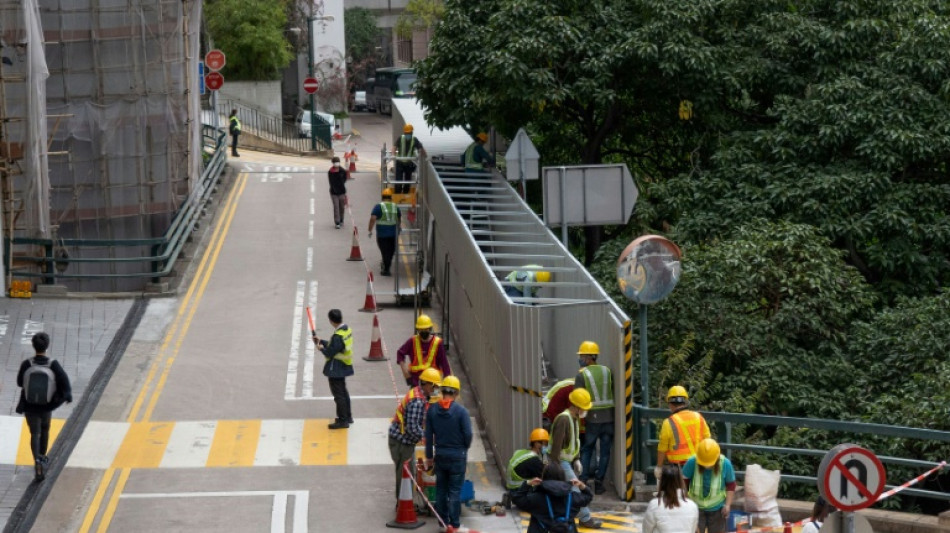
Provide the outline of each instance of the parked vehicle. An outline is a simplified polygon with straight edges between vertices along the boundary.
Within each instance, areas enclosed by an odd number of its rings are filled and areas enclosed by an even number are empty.
[[[371,112],[376,112],[376,99],[374,90],[375,84],[375,78],[368,78],[364,86],[364,89],[366,101],[366,109]]]
[[[366,91],[359,90],[354,92],[354,96],[352,101],[351,108],[354,111],[365,111],[367,107]]]
[[[389,67],[377,69],[375,75],[374,90],[376,111],[382,114],[392,114],[392,100],[398,98],[413,98],[415,94],[414,85],[417,78],[414,70],[410,68],[401,68]]]
[[[301,137],[309,138],[312,130],[311,117],[311,112],[308,110],[302,110],[299,114],[296,121],[297,125],[298,135]],[[332,132],[332,125],[334,122],[333,114],[317,111],[314,113],[316,116],[316,120],[330,127]]]

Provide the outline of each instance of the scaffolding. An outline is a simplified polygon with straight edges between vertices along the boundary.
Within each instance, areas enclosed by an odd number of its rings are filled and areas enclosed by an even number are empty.
[[[201,140],[197,70],[201,2],[174,0],[0,0],[0,146],[5,276],[32,276],[35,281],[49,264],[29,259],[49,253],[50,245],[64,261],[56,264],[71,274],[105,274],[101,279],[58,277],[57,282],[74,291],[135,291],[144,288],[147,278],[107,276],[138,271],[142,265],[120,259],[150,255],[149,247],[111,246],[110,241],[161,237],[201,171]],[[45,239],[50,243],[37,250],[38,244],[14,244],[14,238]],[[75,240],[96,241],[97,246],[69,246]],[[121,260],[82,261],[83,257]]]

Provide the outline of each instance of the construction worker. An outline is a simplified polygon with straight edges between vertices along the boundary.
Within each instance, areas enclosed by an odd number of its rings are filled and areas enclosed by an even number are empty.
[[[414,386],[418,384],[420,374],[429,368],[436,368],[444,375],[451,375],[451,370],[446,356],[443,342],[441,338],[433,333],[434,324],[428,315],[420,314],[415,323],[416,334],[409,338],[397,351],[397,363],[401,369],[407,385]]]
[[[231,155],[235,157],[240,157],[237,150],[238,148],[239,137],[241,133],[241,123],[237,115],[237,109],[232,109],[229,118],[229,132],[232,137],[232,146]]]
[[[491,167],[495,165],[495,160],[487,151],[484,146],[488,139],[488,134],[481,132],[476,135],[475,140],[467,148],[461,157],[461,162],[464,167],[466,172],[484,172],[486,168]]]
[[[711,434],[708,425],[701,414],[687,409],[689,397],[685,388],[679,385],[675,385],[668,390],[667,399],[671,414],[662,424],[659,436],[657,464],[654,473],[658,480],[663,465],[668,462],[682,466],[692,456],[696,453],[697,445],[701,440],[709,438]]]
[[[555,417],[566,409],[570,405],[569,396],[574,388],[575,378],[571,378],[558,381],[548,390],[542,398],[541,402],[542,414],[542,424],[549,428]]]
[[[526,297],[535,298],[541,287],[535,284],[540,283],[548,283],[551,278],[551,273],[542,269],[540,265],[524,265],[522,269],[513,271],[507,275],[505,279],[509,282],[521,284],[516,286],[510,285],[504,286],[505,293],[510,297],[515,298],[519,298]]]
[[[322,373],[328,378],[329,386],[336,408],[336,417],[334,422],[329,424],[328,428],[332,430],[348,428],[354,421],[352,417],[350,396],[346,387],[346,377],[354,375],[353,364],[353,331],[343,321],[342,314],[339,309],[331,309],[328,313],[328,319],[334,331],[330,339],[321,339],[314,334],[312,338],[315,345],[323,354],[326,360]]]
[[[436,481],[436,496],[435,509],[447,528],[460,529],[460,495],[465,476],[467,461],[467,453],[473,438],[469,411],[456,401],[460,392],[460,384],[457,377],[449,375],[442,380],[441,399],[427,411],[425,429],[425,452],[427,469],[435,467]]]
[[[581,388],[587,390],[592,398],[592,406],[585,420],[585,428],[583,444],[581,451],[581,461],[583,472],[579,477],[584,483],[589,485],[588,479],[593,478],[595,482],[594,494],[602,494],[607,490],[604,483],[609,462],[614,434],[614,410],[613,383],[611,371],[605,366],[596,363],[600,352],[598,344],[591,341],[585,341],[580,344],[577,354],[579,359],[580,370],[575,381],[575,390]],[[590,465],[599,441],[599,453],[595,472]]]
[[[586,389],[576,388],[569,395],[570,406],[561,413],[556,416],[552,424],[549,453],[550,461],[559,463],[565,474],[567,482],[578,479],[578,472],[582,473],[580,462],[578,458],[581,449],[579,421],[586,416],[587,412],[592,406],[591,395]],[[579,525],[586,528],[599,529],[602,525],[602,521],[592,518],[589,507],[583,507],[578,515]],[[580,492],[576,485],[573,490]]]
[[[440,386],[442,381],[440,372],[432,367],[421,373],[418,386],[411,388],[399,402],[390,426],[388,434],[388,441],[391,457],[394,462],[396,478],[395,493],[398,502],[403,466],[405,462],[413,459],[417,443],[422,439],[424,432],[425,415],[436,387]]]
[[[411,183],[413,180],[412,175],[416,168],[415,162],[402,160],[397,158],[410,158],[424,152],[422,144],[413,134],[413,127],[410,123],[403,126],[403,134],[393,142],[396,151],[395,172],[395,194],[407,194],[410,190]]]
[[[687,494],[699,509],[698,533],[726,533],[727,521],[736,488],[736,479],[733,465],[729,459],[720,453],[720,445],[710,437],[700,441],[696,448],[696,455],[687,460],[681,470],[688,489]]]
[[[549,441],[549,432],[541,428],[535,428],[529,435],[529,449],[520,449],[515,451],[509,461],[506,473],[506,487],[510,492],[519,489],[526,480],[541,477],[545,462],[545,450]],[[510,493],[504,496],[510,497]]]
[[[393,189],[387,188],[382,191],[382,201],[373,208],[368,226],[368,235],[372,238],[374,227],[378,226],[376,241],[382,257],[382,267],[379,275],[390,276],[390,267],[395,253],[401,219],[401,213],[399,209],[392,201]]]

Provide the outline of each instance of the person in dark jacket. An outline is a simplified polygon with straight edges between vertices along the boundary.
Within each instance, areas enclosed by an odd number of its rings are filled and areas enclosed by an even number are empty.
[[[465,475],[467,460],[467,453],[473,438],[470,416],[466,408],[455,401],[460,393],[460,384],[457,376],[445,376],[442,381],[440,402],[429,407],[426,415],[425,434],[425,450],[427,471],[435,465],[436,481],[436,511],[446,526],[459,529],[461,508],[460,495]]]
[[[232,156],[239,157],[238,148],[239,137],[241,133],[241,122],[237,115],[237,109],[232,109],[232,110],[229,116],[229,132],[232,137]]]
[[[334,223],[337,229],[341,229],[344,218],[344,211],[346,203],[346,181],[348,177],[347,171],[341,167],[339,157],[334,156],[331,161],[332,165],[328,173],[331,201],[333,207]]]
[[[322,352],[326,359],[322,373],[328,378],[330,390],[336,405],[336,418],[334,422],[328,425],[328,429],[341,429],[348,428],[353,422],[350,399],[346,386],[345,378],[354,374],[352,365],[353,361],[353,345],[352,330],[342,321],[342,312],[338,309],[331,309],[328,313],[328,318],[334,330],[333,334],[329,340],[322,340],[314,334],[312,339],[317,348]]]
[[[576,479],[570,482],[566,481],[564,471],[557,462],[551,462],[545,465],[541,478],[534,478],[523,483],[521,487],[512,493],[512,501],[518,508],[531,514],[527,533],[547,533],[558,519],[562,519],[567,515],[566,532],[577,533],[576,518],[581,508],[589,505],[593,498],[591,490],[582,482]],[[575,485],[580,492],[571,492]],[[570,496],[570,508],[566,507]]]
[[[32,343],[35,353],[34,357],[23,361],[19,369],[16,380],[17,386],[21,387],[21,394],[15,411],[19,414],[24,414],[31,436],[31,447],[36,469],[36,478],[40,480],[44,479],[49,466],[48,449],[52,412],[64,403],[71,403],[73,399],[69,378],[58,361],[52,360],[45,355],[51,340],[46,332],[38,332],[32,336]],[[33,365],[49,366],[55,377],[56,390],[50,403],[41,405],[28,402],[26,398],[24,378],[27,371]]]

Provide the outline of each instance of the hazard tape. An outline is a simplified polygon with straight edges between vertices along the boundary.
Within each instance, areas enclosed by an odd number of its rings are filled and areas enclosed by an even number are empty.
[[[947,465],[946,461],[942,461],[930,470],[908,481],[881,494],[875,502],[879,502],[896,494],[918,483],[930,475],[943,468]]]
[[[515,391],[521,393],[541,398],[544,395],[540,392],[536,391],[523,387],[519,386],[511,385],[510,388]]]
[[[793,523],[786,523],[781,526],[774,526],[756,527],[742,530],[742,533],[783,533],[787,530],[786,528],[798,527],[803,525],[811,519],[804,519]]]

